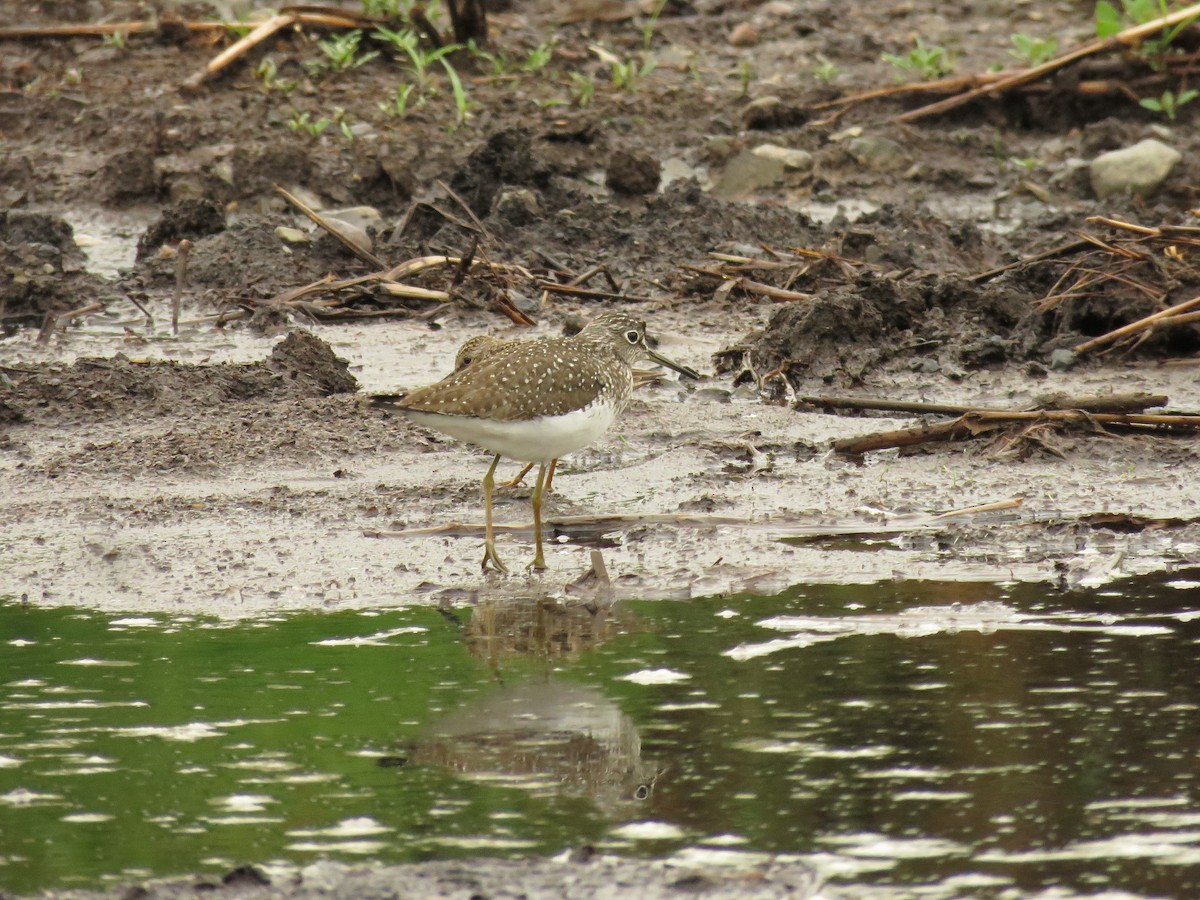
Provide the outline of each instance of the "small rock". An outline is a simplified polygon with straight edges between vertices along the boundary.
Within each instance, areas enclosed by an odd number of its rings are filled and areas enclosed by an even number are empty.
[[[1064,371],[1073,367],[1077,360],[1077,355],[1074,351],[1064,348],[1060,348],[1053,351],[1050,356],[1049,365],[1052,370],[1059,371]]]
[[[336,209],[331,209],[324,211],[324,215],[358,227],[364,230],[371,228],[379,230],[384,222],[378,210],[369,206],[355,206]]]
[[[228,159],[221,159],[214,162],[211,169],[212,174],[221,181],[230,186],[234,186],[234,174],[232,161]]]
[[[209,197],[211,193],[203,177],[197,174],[182,174],[168,179],[168,195],[171,202],[176,204],[190,200],[199,200]]]
[[[737,141],[732,135],[719,134],[708,137],[705,149],[705,158],[710,162],[722,163],[733,155],[737,148]]]
[[[903,146],[890,138],[874,135],[864,135],[851,140],[848,145],[849,152],[858,164],[868,169],[878,172],[893,172],[908,168],[913,161]]]
[[[711,194],[722,199],[741,199],[761,189],[773,186],[782,178],[785,168],[781,161],[756,155],[751,151],[743,151],[729,161],[712,187]]]
[[[751,151],[754,155],[766,159],[772,159],[781,162],[786,169],[801,171],[810,171],[813,166],[813,158],[811,154],[801,149],[789,148],[774,144],[767,143],[756,146]]]
[[[289,192],[304,204],[310,208],[318,211],[324,209],[325,203],[323,199],[313,191],[301,185],[286,186]]]
[[[613,193],[632,196],[652,193],[657,190],[661,180],[661,164],[659,160],[644,152],[625,149],[621,149],[614,152],[609,160],[606,172],[606,185]]]
[[[803,14],[799,5],[785,0],[768,0],[768,2],[762,4],[758,9],[757,14],[761,16],[765,16],[777,19],[782,19]]]
[[[287,243],[299,244],[300,243],[307,243],[311,240],[308,234],[302,230],[297,228],[285,226],[280,226],[275,229],[275,234],[282,240]]]
[[[830,135],[828,139],[830,143],[838,143],[848,141],[863,135],[863,128],[860,126],[852,126],[848,128]]]
[[[752,100],[745,108],[742,115],[753,115],[759,113],[768,113],[777,108],[783,103],[780,97],[772,95],[768,95]]]
[[[532,317],[538,315],[541,311],[541,306],[540,301],[536,298],[515,290],[510,289],[507,293],[507,298],[512,305],[522,312]]]
[[[333,216],[323,215],[322,217],[329,231],[339,236],[342,240],[367,253],[372,253],[374,248],[373,240],[367,230],[355,224]]]
[[[493,202],[491,213],[493,217],[515,226],[527,225],[542,218],[544,214],[539,196],[532,190],[525,188],[510,188],[501,191]]]
[[[1177,150],[1155,139],[1146,139],[1130,147],[1108,152],[1100,155],[1092,162],[1089,169],[1093,191],[1101,199],[1128,192],[1145,197],[1156,191],[1183,157]]]
[[[741,47],[752,46],[758,43],[760,39],[759,33],[756,27],[749,22],[742,22],[733,29],[728,37],[728,43],[736,47]]]

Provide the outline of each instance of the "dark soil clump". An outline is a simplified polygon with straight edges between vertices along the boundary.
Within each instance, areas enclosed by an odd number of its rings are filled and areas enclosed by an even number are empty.
[[[175,244],[184,239],[194,240],[222,232],[226,226],[224,211],[218,203],[210,199],[188,199],[165,209],[160,218],[150,226],[138,241],[136,260],[140,261],[156,254],[164,244]]]
[[[614,193],[622,195],[639,195],[650,194],[657,190],[661,180],[661,163],[651,155],[622,148],[613,153],[609,160],[606,173],[606,184]]]
[[[47,312],[66,311],[109,293],[102,279],[83,271],[85,257],[75,244],[72,226],[53,215],[9,209],[0,211],[0,322],[6,330],[19,326],[40,326]]]
[[[776,372],[786,375],[794,386],[814,378],[830,381],[842,377],[855,382],[872,370],[898,363],[911,367],[914,355],[925,371],[960,371],[1038,357],[1049,339],[1042,317],[1022,297],[1000,287],[984,289],[964,279],[931,275],[891,281],[867,272],[854,283],[825,293],[812,301],[788,304],[775,314],[765,328],[714,357],[718,372],[735,371],[741,379]]]
[[[269,361],[237,365],[198,366],[175,362],[132,360],[121,353],[111,358],[80,359],[69,367],[47,366],[11,374],[9,384],[0,384],[0,414],[12,421],[58,421],[128,415],[161,416],[256,399],[277,401],[321,397],[358,390],[357,382],[348,371],[348,363],[336,357],[326,343],[304,331],[294,331],[273,350]]]

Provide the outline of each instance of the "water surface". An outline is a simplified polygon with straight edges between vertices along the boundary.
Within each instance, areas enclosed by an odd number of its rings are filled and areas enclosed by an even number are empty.
[[[802,586],[778,595],[621,603],[606,613],[512,600],[442,613],[428,608],[300,615],[235,623],[163,616],[125,617],[0,603],[0,886],[15,892],[229,868],[243,862],[301,864],[320,858],[398,861],[482,854],[547,854],[589,842],[613,853],[671,855],[704,862],[751,861],[760,853],[795,854],[812,863],[844,896],[1019,897],[1055,888],[1061,897],[1121,889],[1135,896],[1200,896],[1200,660],[1199,571],[1084,590],[908,582],[868,586]]]

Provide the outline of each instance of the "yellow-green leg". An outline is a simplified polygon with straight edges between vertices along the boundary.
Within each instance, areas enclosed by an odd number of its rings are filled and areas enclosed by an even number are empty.
[[[506,573],[507,569],[498,558],[495,548],[492,502],[495,484],[494,479],[494,474],[501,456],[496,454],[483,480],[483,494],[485,506],[485,553],[482,563],[482,568],[486,573],[489,562],[501,573]]]
[[[548,467],[546,463],[542,463],[539,468],[539,472],[532,496],[532,504],[535,534],[536,552],[535,558],[531,567],[536,570],[546,570],[547,566],[544,559],[542,539],[542,527],[541,508],[543,493],[547,479]]]
[[[512,488],[521,484],[523,480],[533,468],[534,463],[529,463],[522,469],[520,473],[511,480],[502,486]],[[555,459],[550,462],[545,485],[545,491],[549,493],[552,489],[552,481],[556,467],[557,460]]]

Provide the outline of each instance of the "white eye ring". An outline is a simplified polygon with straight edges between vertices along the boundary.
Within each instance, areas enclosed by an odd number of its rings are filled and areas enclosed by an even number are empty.
[[[640,333],[636,330],[630,330],[625,333],[626,340],[632,345],[637,345],[641,339]]]

